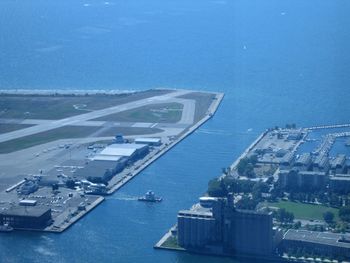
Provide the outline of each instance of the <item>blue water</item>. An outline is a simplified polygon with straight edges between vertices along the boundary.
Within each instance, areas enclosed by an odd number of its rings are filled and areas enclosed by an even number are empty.
[[[61,88],[70,89],[143,89],[157,87],[184,88],[225,92],[226,96],[215,117],[142,173],[135,179],[67,231],[61,235],[21,232],[0,236],[0,262],[228,262],[238,262],[227,259],[153,250],[151,246],[175,223],[177,210],[191,206],[206,189],[208,180],[218,175],[223,167],[228,166],[265,128],[294,122],[301,126],[349,122],[350,46],[349,12],[350,2],[346,0],[167,0],[110,0],[108,4],[98,0],[28,0],[24,1],[0,0],[0,88],[51,89]],[[143,204],[133,199],[151,188],[165,199],[161,204]]]

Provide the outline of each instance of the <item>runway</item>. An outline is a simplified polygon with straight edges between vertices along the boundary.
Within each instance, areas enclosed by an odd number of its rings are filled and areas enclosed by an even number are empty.
[[[0,143],[35,134],[47,131],[69,125],[78,126],[103,126],[107,124],[106,121],[90,121],[93,119],[99,118],[104,116],[121,112],[153,104],[177,102],[183,104],[183,109],[181,119],[178,123],[172,124],[168,124],[148,123],[146,126],[145,123],[120,123],[116,122],[108,124],[108,126],[131,127],[149,127],[156,128],[160,126],[164,129],[171,128],[178,129],[186,127],[193,124],[195,111],[195,100],[176,98],[191,92],[190,91],[178,90],[171,93],[163,95],[139,100],[107,108],[86,113],[58,120],[40,120],[32,119],[22,120],[21,124],[34,124],[35,126],[6,133],[0,135]],[[16,123],[16,119],[0,119],[0,122],[5,123]]]

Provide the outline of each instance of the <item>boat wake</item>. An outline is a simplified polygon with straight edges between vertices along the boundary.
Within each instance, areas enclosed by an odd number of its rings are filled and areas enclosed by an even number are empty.
[[[112,196],[104,198],[107,200],[115,200],[130,201],[137,201],[138,199],[138,197],[129,196],[121,197],[123,196],[119,197]]]
[[[230,136],[234,135],[233,134],[227,131],[223,130],[217,130],[203,129],[199,129],[194,133],[200,133],[214,135]]]

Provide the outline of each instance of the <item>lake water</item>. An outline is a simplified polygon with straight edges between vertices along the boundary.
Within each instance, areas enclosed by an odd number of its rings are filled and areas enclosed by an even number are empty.
[[[229,259],[155,250],[151,248],[176,221],[177,211],[191,206],[206,190],[208,180],[220,174],[221,168],[228,166],[265,128],[293,123],[303,126],[349,122],[350,46],[349,12],[350,2],[346,0],[194,0],[113,0],[109,1],[85,0],[30,0],[24,1],[0,0],[0,89],[108,89],[137,90],[159,87],[183,88],[224,92],[226,96],[215,117],[148,168],[132,181],[61,235],[24,232],[0,235],[0,262],[209,262],[238,262]],[[151,188],[165,200],[159,204],[147,204],[138,202],[134,199]]]

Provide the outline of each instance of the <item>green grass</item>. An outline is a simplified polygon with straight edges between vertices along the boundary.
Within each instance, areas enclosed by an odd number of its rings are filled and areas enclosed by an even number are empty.
[[[71,126],[70,126],[66,126],[44,132],[12,140],[0,143],[0,154],[8,153],[16,151],[38,145],[46,143],[60,139],[77,138],[87,137],[89,135],[97,131],[100,127]]]
[[[306,204],[297,202],[285,201],[280,201],[276,203],[267,203],[268,206],[272,207],[285,208],[288,212],[292,212],[294,215],[296,219],[317,220],[323,220],[323,212],[324,214],[327,210],[328,211],[332,212],[335,216],[334,221],[339,221],[338,213],[338,209],[321,205]]]
[[[0,134],[1,134],[9,132],[26,128],[33,126],[34,125],[25,124],[9,123],[0,123]]]
[[[0,118],[18,118],[23,119],[27,118],[36,119],[59,119],[81,114],[86,113],[92,110],[97,110],[122,104],[158,95],[162,95],[171,92],[164,90],[150,90],[142,92],[129,93],[114,95],[104,95],[102,94],[85,96],[83,95],[12,95],[0,94]],[[84,106],[80,109],[76,109],[74,105]]]
[[[125,136],[132,135],[143,135],[159,133],[163,131],[163,130],[156,128],[150,128],[132,127],[114,127],[99,133],[98,132],[98,137],[112,136],[118,135],[116,134],[121,134]]]
[[[177,242],[177,237],[175,236],[170,236],[161,246],[161,247],[172,248],[177,249],[181,249],[183,248],[179,246]]]
[[[131,135],[137,135],[152,134],[162,132],[162,129],[152,128],[123,127],[111,127],[110,129],[99,132],[98,131],[103,128],[99,127],[87,126],[65,126],[59,128],[44,132],[8,141],[0,143],[0,154],[8,153],[50,142],[61,139],[78,138],[82,138],[90,136],[96,137],[100,137],[115,136],[116,134]]]
[[[100,121],[109,121],[130,122],[139,122],[162,123],[174,123],[178,122],[181,118],[182,114],[183,105],[179,103],[164,103],[162,104],[157,104],[145,106],[129,110],[95,119],[95,120]]]

